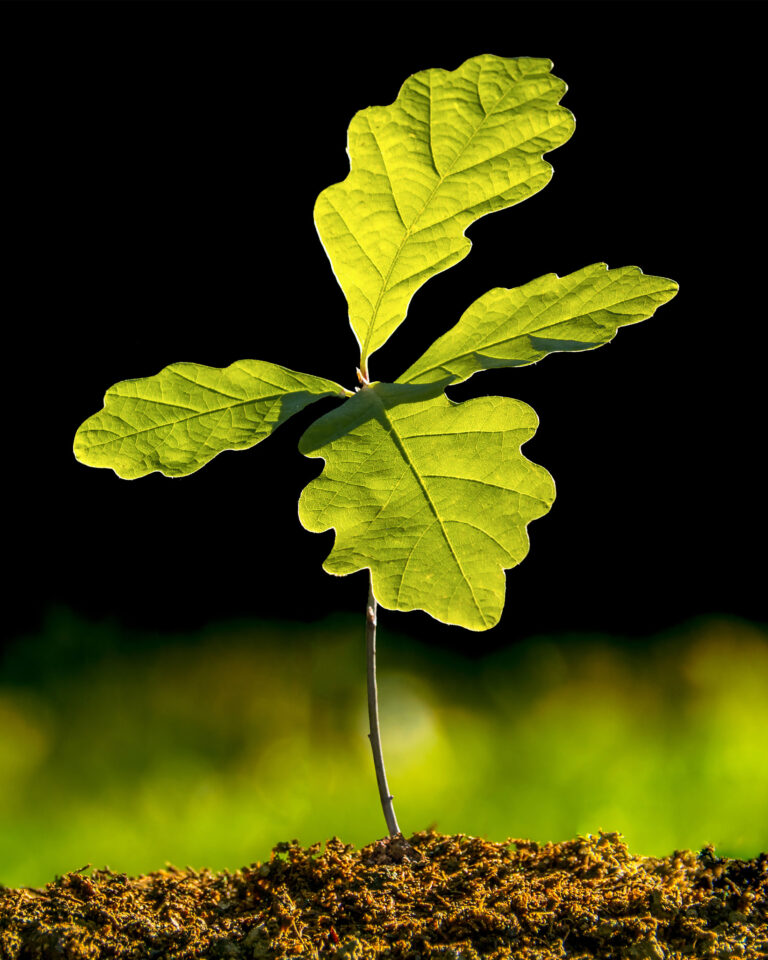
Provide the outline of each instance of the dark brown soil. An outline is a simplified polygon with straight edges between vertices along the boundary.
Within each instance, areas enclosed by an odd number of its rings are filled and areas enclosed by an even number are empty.
[[[713,957],[768,958],[768,854],[746,861],[718,858],[710,846],[697,853],[679,852],[662,859],[631,856],[618,834],[603,834],[557,844],[518,840],[496,843],[463,835],[447,836],[429,831],[377,842],[358,850],[336,839],[304,849],[295,842],[277,844],[268,862],[222,874],[170,867],[136,879],[106,870],[71,872],[40,890],[0,888],[0,956],[2,960],[120,958],[332,958],[354,960],[377,957],[548,960],[552,958],[626,958],[630,960]]]

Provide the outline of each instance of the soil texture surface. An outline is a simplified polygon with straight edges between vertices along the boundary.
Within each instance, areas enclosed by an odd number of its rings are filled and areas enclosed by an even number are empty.
[[[40,889],[0,887],[0,957],[4,960],[100,960],[106,958],[189,960],[193,958],[334,958],[340,960],[447,958],[454,960],[548,960],[552,958],[638,960],[670,960],[674,958],[768,958],[768,853],[751,860],[720,859],[710,846],[697,853],[680,851],[664,858],[631,856],[619,834],[602,833],[561,843],[540,844],[523,840],[493,842],[464,835],[449,836],[430,831],[378,841],[358,850],[336,839],[304,848],[295,841],[277,844],[268,861],[225,873],[171,867],[138,878],[105,870],[71,872]]]

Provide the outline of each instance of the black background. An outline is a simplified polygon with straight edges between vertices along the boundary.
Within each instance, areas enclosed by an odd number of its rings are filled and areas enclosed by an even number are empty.
[[[19,5],[7,10],[4,138],[6,167],[5,394],[5,624],[8,637],[33,630],[52,605],[142,628],[187,629],[224,617],[310,618],[364,610],[367,574],[332,579],[320,569],[334,536],[309,534],[297,522],[298,493],[322,465],[297,454],[299,435],[332,401],[309,408],[252,451],[223,454],[193,476],[173,481],[157,474],[132,482],[77,464],[70,451],[74,432],[116,380],[151,375],[178,359],[220,366],[251,356],[354,385],[357,353],[344,302],[314,229],[311,212],[318,192],[347,175],[346,128],[355,110],[392,101],[408,74],[430,67],[453,69],[477,53],[550,57],[570,89],[563,102],[577,115],[575,136],[549,157],[556,175],[541,194],[471,226],[472,253],[417,292],[405,323],[370,363],[374,379],[393,380],[480,295],[493,286],[514,286],[551,271],[564,274],[601,260],[675,278],[680,294],[649,321],[620,331],[613,344],[589,353],[551,356],[537,366],[484,374],[449,392],[455,400],[497,392],[527,401],[540,415],[541,427],[524,452],[553,473],[559,493],[551,514],[531,525],[531,555],[507,576],[508,600],[501,626],[485,635],[437,624],[423,613],[385,614],[387,625],[436,643],[480,650],[538,632],[595,630],[638,636],[711,612],[768,620],[764,587],[765,485],[761,461],[765,439],[764,154],[765,98],[757,3],[335,3]]]

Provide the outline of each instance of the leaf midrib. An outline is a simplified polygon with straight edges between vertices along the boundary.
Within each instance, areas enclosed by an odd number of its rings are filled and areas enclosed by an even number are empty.
[[[432,513],[440,527],[444,539],[465,583],[468,587],[475,607],[483,623],[487,623],[487,619],[477,600],[470,578],[466,574],[428,489],[397,431],[393,422],[388,416],[386,408],[377,395],[377,400],[395,446],[414,477],[426,500]],[[402,584],[405,574],[405,569],[398,588],[402,590]]]
[[[90,443],[88,448],[95,448],[168,427],[172,427],[196,418],[223,412],[239,407],[262,402],[275,402],[289,394],[285,392],[279,394],[250,399],[221,407],[203,411],[161,424],[156,424],[150,427],[128,433],[116,434],[114,438],[100,443]],[[166,401],[154,401],[139,397],[122,397],[119,399],[144,401],[151,404],[166,405]],[[81,429],[82,434],[104,432],[104,427],[99,428]],[[123,423],[127,422],[115,413],[111,413]],[[110,412],[106,406],[102,412]]]

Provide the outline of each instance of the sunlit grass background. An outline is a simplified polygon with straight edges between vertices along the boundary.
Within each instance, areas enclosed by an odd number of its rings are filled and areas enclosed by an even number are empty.
[[[296,838],[305,843],[336,836],[360,846],[385,834],[367,737],[364,641],[358,620],[315,624],[227,623],[193,635],[130,634],[113,624],[89,624],[59,610],[39,634],[17,641],[0,659],[0,884],[39,885],[87,863],[136,874],[166,864],[235,868],[267,856],[275,842]],[[379,682],[385,758],[403,832],[427,827],[503,840],[509,836],[557,841],[601,829],[621,831],[635,854],[664,854],[713,842],[722,855],[751,857],[768,847],[768,632],[740,621],[697,621],[670,634],[639,640],[591,636],[537,637],[476,660],[422,646],[379,625]]]

